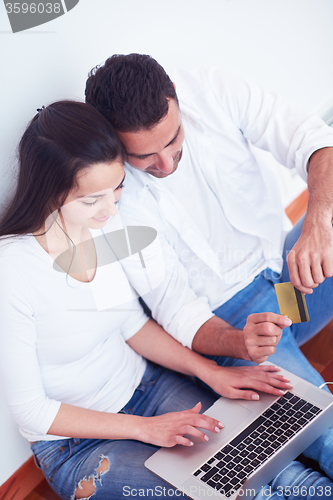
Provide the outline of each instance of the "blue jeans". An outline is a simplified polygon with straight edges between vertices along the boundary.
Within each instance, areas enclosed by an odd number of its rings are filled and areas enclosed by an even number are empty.
[[[154,492],[154,497],[169,498],[168,489],[175,493],[174,488],[144,467],[145,460],[159,448],[149,444],[131,440],[65,439],[60,441],[40,441],[31,445],[37,463],[42,469],[47,480],[56,493],[63,499],[74,499],[76,489],[81,480],[93,477],[96,489],[93,498],[114,500],[129,497],[139,496],[139,489],[150,490]],[[216,396],[195,385],[190,379],[150,363],[149,362],[146,371],[140,384],[134,394],[121,413],[140,415],[147,417],[191,408],[201,400],[203,412],[216,401]],[[108,461],[108,470],[98,478],[96,473],[101,461],[106,457]]]
[[[82,480],[93,479],[95,491],[92,498],[98,500],[104,499],[113,500],[137,497],[162,498],[185,497],[182,493],[145,468],[144,461],[159,448],[155,446],[136,441],[127,440],[64,439],[59,441],[40,441],[31,445],[37,463],[42,469],[49,484],[60,497],[67,500],[75,498],[75,491]],[[141,383],[130,400],[121,412],[149,417],[172,411],[188,409],[194,406],[198,401],[202,402],[203,410],[207,409],[217,398],[214,394],[199,387],[191,380],[149,363]],[[319,500],[333,497],[333,484],[328,478],[308,469],[298,462],[293,462],[256,496],[256,500],[270,499],[279,500],[287,498],[288,488],[297,488],[304,496],[290,496],[290,500],[298,499]],[[98,475],[97,470],[105,459],[107,467]]]
[[[283,334],[275,353],[269,357],[270,361],[301,377],[317,386],[321,385],[324,381],[317,371],[312,367],[300,350],[299,347],[322,329],[333,318],[333,278],[325,280],[312,294],[306,296],[310,322],[294,324],[283,330]],[[281,275],[267,269],[255,278],[253,282],[216,310],[213,313],[235,327],[241,329],[245,326],[247,318],[250,314],[260,312],[269,312],[280,313],[274,287],[274,283],[290,281],[288,267],[286,261],[287,254],[299,237],[303,221],[303,217],[287,236],[284,249],[284,265]],[[327,475],[333,478],[333,428],[330,428],[304,452],[304,455],[317,461]],[[254,364],[247,361],[224,357],[213,357],[222,366],[237,366]]]

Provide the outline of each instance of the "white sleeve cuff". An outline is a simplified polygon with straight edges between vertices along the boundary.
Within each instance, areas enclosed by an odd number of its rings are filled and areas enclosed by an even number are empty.
[[[199,328],[207,321],[214,316],[209,306],[206,298],[202,297],[193,300],[184,305],[180,310],[173,318],[169,324],[167,329],[168,333],[181,343],[184,347],[192,348],[193,339]]]

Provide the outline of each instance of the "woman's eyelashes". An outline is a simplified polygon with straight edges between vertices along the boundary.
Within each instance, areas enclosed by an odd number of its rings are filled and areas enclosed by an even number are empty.
[[[93,206],[97,204],[98,200],[97,198],[95,201],[90,203],[91,202],[86,202],[82,201],[83,204],[87,206]]]
[[[124,188],[125,178],[122,182],[115,190],[116,191],[120,189]]]
[[[99,200],[99,198],[96,199],[96,200],[92,202],[88,202],[82,201],[83,204],[87,206],[93,206],[97,204]],[[117,191],[123,188],[124,186],[124,181],[114,190]],[[118,202],[118,201],[119,200],[115,201],[115,204],[119,203]]]

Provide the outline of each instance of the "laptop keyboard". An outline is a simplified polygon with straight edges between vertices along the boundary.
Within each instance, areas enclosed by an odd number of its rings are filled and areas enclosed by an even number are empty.
[[[194,472],[193,475],[228,498],[243,485],[247,477],[280,448],[309,422],[322,410],[292,393],[288,392],[275,402],[261,415],[232,440]]]

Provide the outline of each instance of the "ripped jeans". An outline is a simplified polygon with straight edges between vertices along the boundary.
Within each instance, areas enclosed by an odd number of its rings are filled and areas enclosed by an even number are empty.
[[[39,441],[31,445],[37,464],[42,469],[45,476],[52,489],[62,498],[68,500],[74,500],[76,489],[82,485],[82,481],[91,481],[94,491],[93,498],[97,500],[104,499],[114,500],[129,497],[140,496],[140,490],[149,491],[146,495],[152,498],[168,498],[175,495],[175,489],[145,467],[144,463],[159,447],[133,440],[66,439],[58,441]],[[190,379],[148,362],[146,371],[140,384],[127,404],[120,413],[140,415],[147,417],[191,408],[201,400],[203,412],[217,400],[215,395],[195,385]],[[104,472],[97,470],[102,467]]]
[[[36,461],[53,490],[64,500],[74,500],[76,496],[98,500],[114,500],[137,497],[160,498],[187,498],[181,491],[177,490],[147,469],[143,464],[158,448],[152,445],[132,440],[63,439],[51,441],[39,441],[31,445]],[[147,417],[191,408],[200,400],[204,412],[216,399],[216,395],[198,386],[189,379],[149,363],[143,378],[130,401],[121,411],[122,413],[140,415]],[[265,486],[256,496],[256,500],[299,500],[321,500],[333,498],[333,484],[331,480],[296,461],[288,465],[270,484]],[[84,496],[81,487],[89,481],[90,493]],[[212,489],[212,497],[216,497],[217,492]]]

